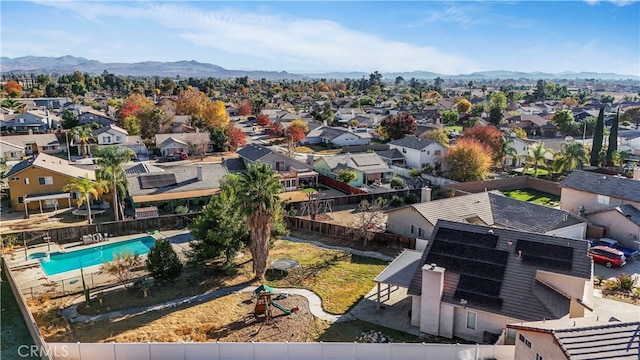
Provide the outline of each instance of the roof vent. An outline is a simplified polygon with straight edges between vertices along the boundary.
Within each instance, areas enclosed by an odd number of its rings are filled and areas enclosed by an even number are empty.
[[[437,265],[435,263],[431,263],[430,266],[430,270],[435,270],[435,269]]]

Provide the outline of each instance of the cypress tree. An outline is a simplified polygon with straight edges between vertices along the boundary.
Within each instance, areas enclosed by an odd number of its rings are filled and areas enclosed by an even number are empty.
[[[182,272],[183,265],[175,251],[173,249],[170,242],[164,239],[157,239],[154,246],[149,251],[146,262],[146,267],[150,274],[157,280],[171,280],[177,278]]]
[[[604,104],[600,109],[595,128],[594,133],[591,153],[590,156],[590,165],[595,166],[599,166],[599,155],[602,149],[603,144],[604,128]]]
[[[619,107],[617,113],[612,122],[611,128],[609,136],[608,146],[606,154],[606,162],[607,166],[614,166],[613,161],[613,155],[617,150],[617,141],[618,135],[619,117],[620,109]]]

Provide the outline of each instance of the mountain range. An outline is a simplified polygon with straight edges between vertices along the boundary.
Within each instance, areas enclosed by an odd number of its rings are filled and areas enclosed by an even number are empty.
[[[369,72],[335,72],[298,74],[285,72],[267,71],[230,70],[213,64],[203,63],[192,60],[188,61],[165,62],[149,61],[133,63],[103,63],[99,61],[67,55],[60,57],[45,57],[27,56],[14,58],[0,57],[0,73],[53,73],[62,74],[77,71],[94,75],[101,74],[105,71],[118,75],[140,76],[181,77],[196,77],[233,78],[246,76],[253,79],[263,78],[272,80],[287,79],[322,78],[336,79],[369,77]],[[547,80],[560,79],[640,80],[640,76],[590,72],[565,72],[556,74],[540,72],[522,72],[499,70],[491,71],[474,72],[469,74],[447,75],[424,71],[381,73],[385,79],[394,79],[400,76],[407,80],[412,78],[421,79],[434,79],[438,77],[445,79],[532,79],[536,80],[541,79]]]

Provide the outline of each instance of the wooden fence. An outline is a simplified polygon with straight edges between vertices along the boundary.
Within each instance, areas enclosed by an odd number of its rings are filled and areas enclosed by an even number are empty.
[[[367,192],[359,188],[350,185],[340,181],[336,180],[324,175],[319,175],[319,182],[339,190],[346,194],[362,194]]]
[[[296,217],[285,217],[287,227],[291,230],[296,230],[312,232],[333,237],[352,240],[356,242],[360,240],[354,238],[354,228],[318,221]],[[415,249],[416,239],[383,232],[374,232],[374,237],[370,242],[393,248],[401,249],[406,248]]]

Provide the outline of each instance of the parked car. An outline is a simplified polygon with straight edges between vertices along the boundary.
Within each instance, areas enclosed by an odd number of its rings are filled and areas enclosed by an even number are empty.
[[[595,263],[605,264],[604,265],[609,268],[614,267],[623,267],[626,263],[626,258],[622,251],[612,248],[605,246],[595,246],[588,249],[588,256],[592,258]]]
[[[634,249],[623,246],[620,242],[614,239],[608,238],[600,238],[602,239],[592,241],[590,246],[604,246],[616,249],[621,251],[627,259],[635,259],[635,257],[639,255],[639,251]]]

